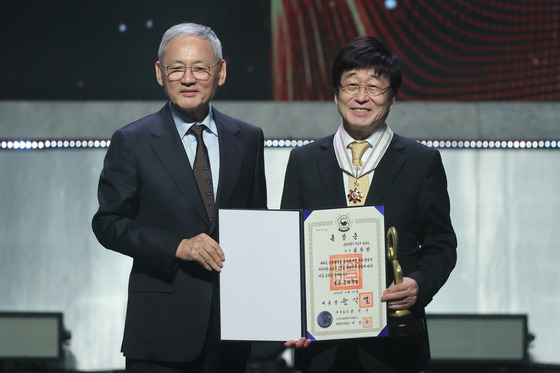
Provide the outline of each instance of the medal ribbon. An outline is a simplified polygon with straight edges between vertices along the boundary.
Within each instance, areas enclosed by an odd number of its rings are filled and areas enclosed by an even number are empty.
[[[382,128],[367,139],[373,147],[373,149],[364,161],[361,167],[355,167],[352,163],[352,158],[344,143],[343,126],[341,125],[334,137],[333,143],[335,152],[339,165],[342,170],[356,179],[375,170],[388,147],[393,137],[393,132],[385,123]]]

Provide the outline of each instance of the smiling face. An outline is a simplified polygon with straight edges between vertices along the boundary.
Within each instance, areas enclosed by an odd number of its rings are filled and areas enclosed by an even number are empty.
[[[395,99],[389,99],[390,95],[390,89],[377,96],[373,97],[368,96],[365,88],[360,88],[357,94],[353,95],[345,92],[340,86],[335,95],[334,100],[338,107],[338,110],[343,120],[343,126],[348,134],[357,140],[363,140],[379,129],[384,123],[395,102]],[[364,69],[360,68],[346,71],[342,73],[340,85],[354,84],[360,86],[375,86],[379,88],[385,88],[390,85],[389,80],[386,76],[379,76],[374,69]]]
[[[208,113],[210,101],[213,97],[218,87],[224,84],[226,77],[226,63],[223,59],[216,67],[216,58],[213,53],[209,42],[202,38],[189,36],[171,40],[167,45],[162,61],[157,61],[155,65],[158,83],[163,87],[173,106],[179,111],[190,118],[200,122],[205,118]],[[166,66],[179,67],[202,67],[215,66],[211,70],[209,80],[198,80],[194,78],[190,69],[186,70],[182,79],[175,81],[168,79]]]

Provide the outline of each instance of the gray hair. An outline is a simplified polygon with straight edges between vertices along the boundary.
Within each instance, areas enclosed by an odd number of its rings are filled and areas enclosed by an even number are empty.
[[[158,50],[158,60],[162,62],[164,53],[169,42],[175,39],[186,37],[197,37],[208,41],[214,54],[216,59],[216,63],[222,62],[222,46],[220,41],[212,29],[206,26],[193,23],[182,23],[171,27],[164,34]]]

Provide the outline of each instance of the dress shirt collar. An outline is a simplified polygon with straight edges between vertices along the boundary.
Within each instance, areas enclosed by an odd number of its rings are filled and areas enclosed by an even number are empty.
[[[378,130],[370,135],[370,136],[364,140],[370,143],[373,147],[366,150],[362,157],[363,164],[362,167],[357,168],[352,165],[352,154],[348,146],[351,142],[356,141],[345,130],[342,123],[334,137],[333,143],[337,160],[341,169],[348,174],[353,175],[356,179],[374,170],[377,166],[392,139],[393,133],[386,123]]]
[[[209,112],[202,122],[197,122],[181,113],[174,108],[170,101],[169,103],[170,107],[173,118],[178,132],[181,139],[187,132],[193,124],[198,123],[204,124],[210,132],[216,136],[218,135],[217,127],[214,118],[211,103],[209,106]]]

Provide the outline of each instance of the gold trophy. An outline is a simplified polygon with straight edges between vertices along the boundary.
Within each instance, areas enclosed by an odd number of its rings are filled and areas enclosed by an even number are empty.
[[[423,324],[422,320],[415,317],[408,308],[404,310],[395,310],[389,312],[388,327],[388,337],[409,335],[418,333],[423,330]],[[397,259],[397,255],[398,237],[396,227],[390,227],[387,233],[387,253],[388,259],[393,268],[395,286],[403,282],[403,271]]]

